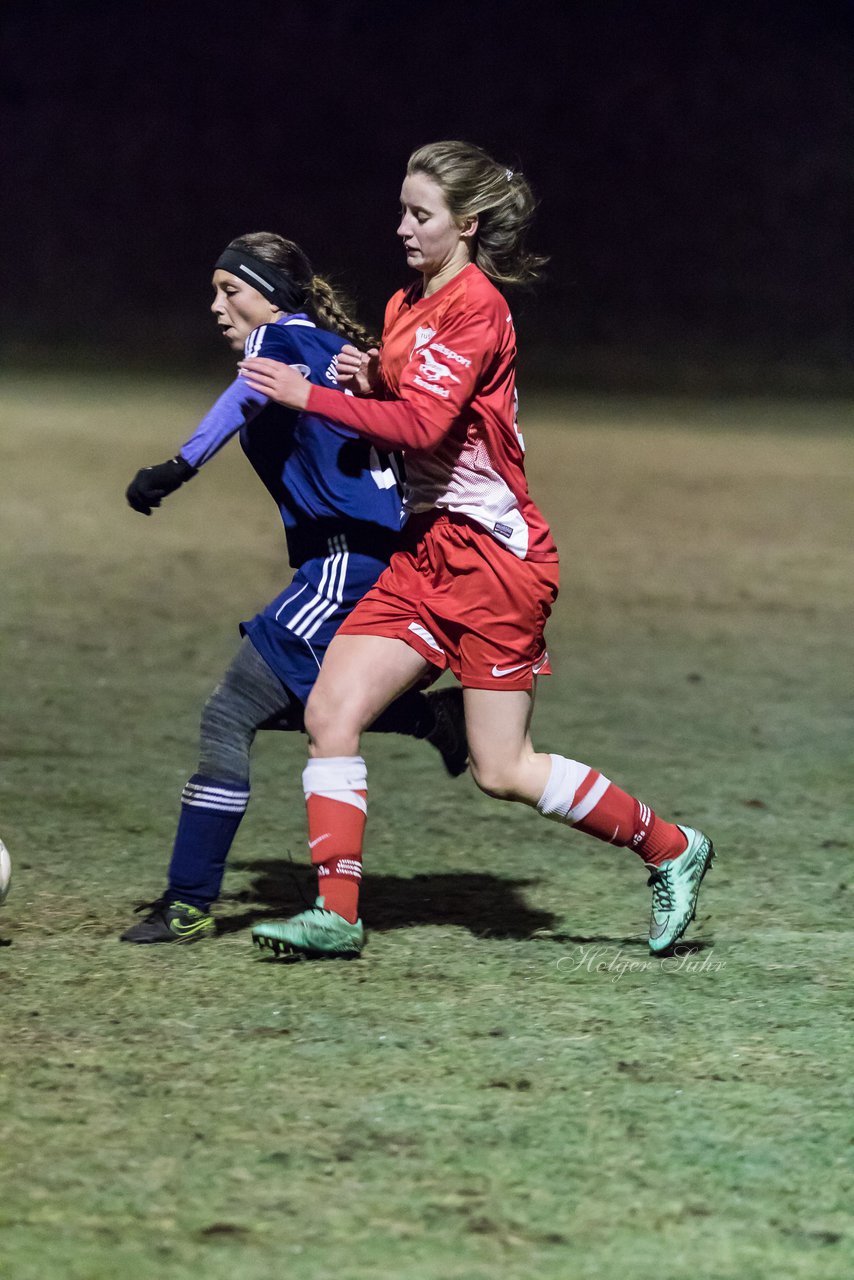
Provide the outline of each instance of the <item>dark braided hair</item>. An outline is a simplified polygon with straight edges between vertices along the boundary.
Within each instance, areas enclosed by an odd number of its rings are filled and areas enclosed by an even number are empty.
[[[322,327],[337,333],[362,348],[378,346],[377,341],[370,332],[350,315],[350,302],[339,294],[327,280],[315,274],[307,256],[297,244],[275,233],[257,232],[238,237],[229,243],[228,249],[247,252],[275,267],[289,276],[303,293],[306,312]]]

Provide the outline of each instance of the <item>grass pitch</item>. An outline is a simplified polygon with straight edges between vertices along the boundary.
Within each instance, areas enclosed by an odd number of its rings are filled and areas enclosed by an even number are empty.
[[[540,686],[536,741],[594,764],[662,812],[708,829],[720,850],[684,954],[661,964],[646,955],[647,889],[638,859],[482,797],[467,778],[451,784],[427,747],[397,739],[366,739],[372,791],[363,911],[372,936],[361,962],[289,965],[259,958],[248,945],[251,921],[295,909],[305,866],[301,737],[259,736],[251,804],[233,854],[216,943],[141,949],[116,942],[136,902],[159,893],[185,778],[193,770],[198,709],[237,645],[235,626],[279,590],[287,573],[276,514],[234,443],[148,521],[126,508],[122,492],[137,467],[170,456],[212,397],[210,388],[186,383],[5,379],[0,386],[0,532],[2,697],[0,827],[16,866],[12,893],[0,917],[2,992],[2,1275],[10,1280],[216,1279],[601,1280],[842,1279],[854,1270],[851,1048],[851,551],[854,457],[848,406],[542,400],[523,415],[532,490],[552,522],[561,548],[563,588],[549,632],[556,674]]]

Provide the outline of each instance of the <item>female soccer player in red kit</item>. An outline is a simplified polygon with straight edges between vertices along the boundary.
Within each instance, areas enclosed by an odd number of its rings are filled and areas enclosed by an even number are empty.
[[[523,248],[535,203],[526,180],[466,142],[440,142],[420,148],[410,158],[401,193],[402,214],[397,234],[419,279],[388,302],[380,353],[345,347],[338,358],[339,383],[356,393],[351,397],[309,384],[293,368],[265,359],[248,359],[241,366],[249,385],[276,401],[349,425],[383,449],[405,450],[407,523],[402,548],[333,638],[305,712],[311,757],[304,773],[311,855],[320,875],[318,904],[287,921],[257,925],[254,940],[277,951],[317,954],[358,954],[365,938],[357,907],[368,794],[365,762],[359,753],[360,734],[392,700],[434,668],[449,668],[463,686],[471,770],[478,787],[496,798],[520,801],[551,818],[618,846],[632,848],[646,864],[653,893],[649,946],[655,954],[668,952],[693,920],[700,884],[715,854],[704,833],[667,822],[593,768],[561,755],[537,753],[529,735],[537,675],[549,673],[543,630],[558,590],[558,555],[548,527],[528,492],[515,410],[515,332],[505,299],[495,286],[534,279],[541,261]]]

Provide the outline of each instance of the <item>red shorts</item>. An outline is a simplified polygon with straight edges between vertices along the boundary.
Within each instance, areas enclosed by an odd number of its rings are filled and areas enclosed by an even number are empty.
[[[530,690],[535,676],[551,673],[544,640],[544,626],[558,591],[558,562],[521,560],[499,544],[490,533],[464,518],[448,513],[431,516],[414,518],[406,528],[404,548],[393,555],[391,563],[338,629],[338,635],[365,634],[402,639],[439,670],[449,668],[465,688]]]

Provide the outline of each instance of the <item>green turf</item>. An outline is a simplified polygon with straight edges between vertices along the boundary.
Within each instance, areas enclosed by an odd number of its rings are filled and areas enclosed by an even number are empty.
[[[232,1280],[487,1280],[768,1280],[841,1280],[854,1270],[851,1049],[851,548],[854,463],[849,406],[543,401],[523,415],[532,488],[556,528],[564,586],[549,633],[556,674],[541,685],[536,741],[596,765],[662,812],[708,829],[720,850],[683,958],[659,963],[645,952],[648,891],[637,859],[480,796],[468,778],[451,784],[426,745],[368,739],[371,799],[364,910],[370,941],[360,962],[290,965],[262,959],[248,945],[251,921],[297,908],[305,868],[301,738],[264,734],[258,742],[253,800],[235,849],[216,941],[189,948],[131,948],[115,941],[136,902],[160,891],[183,782],[193,768],[198,708],[236,646],[235,626],[280,589],[286,572],[276,514],[234,444],[148,521],[125,508],[122,491],[138,466],[169,457],[212,396],[206,386],[104,379],[1,382],[0,830],[16,864],[13,891],[0,917],[2,983],[0,1273],[5,1280]]]

